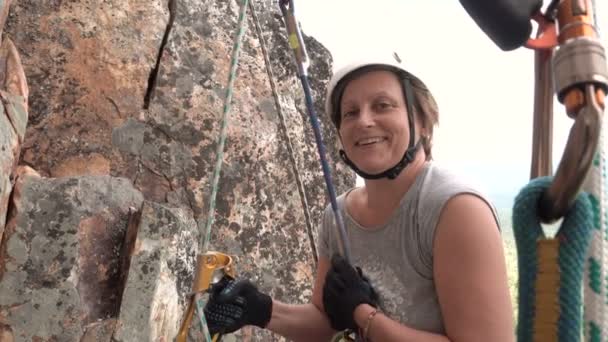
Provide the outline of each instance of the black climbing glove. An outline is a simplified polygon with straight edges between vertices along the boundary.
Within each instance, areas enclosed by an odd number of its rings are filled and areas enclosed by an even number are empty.
[[[357,306],[361,304],[368,304],[374,307],[378,306],[379,298],[377,293],[372,286],[368,278],[364,276],[360,268],[354,268],[343,258],[336,254],[332,257],[331,266],[327,273],[323,290],[323,300],[324,308],[333,329],[340,331],[348,329],[356,331],[358,326],[354,320],[354,312]]]
[[[258,291],[257,287],[247,279],[235,280],[224,279],[211,288],[209,300],[204,309],[209,331],[212,336],[218,333],[223,334],[228,334],[240,329],[246,325],[255,325],[264,329],[270,320],[272,311],[272,301],[271,297]]]

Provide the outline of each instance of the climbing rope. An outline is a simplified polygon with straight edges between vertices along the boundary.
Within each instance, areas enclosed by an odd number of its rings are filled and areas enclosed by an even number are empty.
[[[216,163],[212,183],[212,190],[209,202],[209,209],[205,231],[204,238],[201,245],[203,253],[207,251],[211,236],[211,230],[214,220],[216,199],[224,153],[224,148],[227,135],[227,129],[229,121],[232,102],[233,89],[238,67],[238,60],[241,47],[241,43],[246,30],[246,14],[249,0],[243,0],[240,10],[237,27],[238,27],[236,37],[234,41],[228,80],[225,95],[220,133],[216,153]],[[208,328],[203,309],[204,305],[200,293],[195,293],[195,303],[202,330],[207,341],[211,341],[208,331]]]
[[[344,257],[347,262],[351,263],[352,259],[343,218],[337,203],[337,199],[330,171],[329,165],[326,158],[326,151],[321,134],[318,117],[315,110],[308,77],[308,71],[309,61],[299,23],[296,18],[294,0],[280,0],[279,5],[282,12],[288,35],[289,46],[293,51],[297,69],[297,74],[300,79],[304,93],[306,107],[314,134],[326,187],[329,197],[336,225],[339,251]],[[345,341],[352,341],[351,335],[355,334],[354,341],[360,341],[362,337],[348,330],[343,332],[340,338]]]
[[[278,93],[274,75],[264,37],[258,19],[253,0],[249,0],[249,4],[257,35],[258,35],[267,73],[278,114],[280,127],[286,141],[286,145],[290,161],[296,182],[304,213],[306,226],[315,265],[318,263],[317,257],[316,246],[311,216],[304,186],[295,157],[293,146],[290,136],[289,136],[285,118]]]
[[[519,312],[517,333],[518,341],[580,341],[582,310],[581,285],[586,253],[593,227],[593,214],[590,196],[585,193],[579,195],[563,221],[555,237],[547,239],[541,225],[541,219],[538,214],[538,203],[553,181],[553,177],[542,177],[532,180],[516,197],[513,211],[513,228],[517,244],[519,277]]]
[[[606,289],[607,283],[606,278],[608,261],[605,256],[608,246],[606,239],[607,235],[606,204],[606,160],[604,148],[604,140],[605,124],[602,122],[602,132],[600,138],[600,144],[587,180],[582,189],[589,194],[593,212],[593,227],[591,244],[588,253],[585,268],[584,294],[585,298],[584,312],[585,322],[584,326],[586,341],[595,342],[605,341],[608,333],[606,329],[608,325],[606,307],[608,300]]]
[[[211,228],[214,223],[216,199],[223,160],[225,143],[227,135],[227,131],[232,103],[233,89],[238,67],[238,60],[241,47],[241,42],[246,30],[246,13],[249,0],[243,0],[240,9],[238,24],[237,34],[234,41],[230,67],[228,83],[226,88],[221,125],[220,133],[216,151],[216,162],[212,182],[212,190],[209,201],[209,210],[204,234],[201,234],[201,241],[202,251],[207,251],[211,233]]]
[[[280,0],[279,4],[285,23],[288,35],[289,46],[293,51],[297,69],[304,93],[306,107],[314,134],[325,182],[336,224],[340,252],[350,264],[351,260],[350,250],[343,218],[337,204],[337,198],[328,163],[326,157],[326,151],[321,134],[319,122],[315,109],[308,77],[308,66],[309,62],[300,27],[295,15],[295,6],[293,0]]]
[[[210,336],[204,313],[204,303],[202,299],[203,293],[209,289],[217,271],[223,272],[223,276],[234,278],[235,274],[232,258],[222,253],[209,251],[208,248],[211,236],[211,228],[214,222],[216,198],[218,190],[219,181],[224,155],[224,149],[232,102],[233,90],[238,67],[238,61],[242,39],[245,33],[246,13],[248,6],[248,0],[243,0],[240,9],[236,35],[234,42],[224,102],[219,139],[216,151],[216,162],[211,186],[212,190],[209,201],[209,210],[205,230],[201,234],[199,254],[197,258],[197,266],[192,288],[192,294],[178,333],[176,337],[176,342],[186,342],[190,334],[194,313],[196,312],[205,340],[215,342],[221,339],[221,335]]]
[[[602,126],[598,148],[587,180],[582,189],[589,193],[594,213],[593,227],[591,244],[588,252],[585,270],[584,291],[585,302],[584,307],[584,326],[585,340],[591,342],[599,342],[608,340],[608,293],[607,289],[608,285],[608,271],[606,267],[608,263],[608,235],[607,231],[608,225],[606,214],[607,203],[606,194],[606,170],[605,137],[606,127],[605,120],[602,120]],[[598,38],[599,34],[595,1],[592,0],[593,22]]]

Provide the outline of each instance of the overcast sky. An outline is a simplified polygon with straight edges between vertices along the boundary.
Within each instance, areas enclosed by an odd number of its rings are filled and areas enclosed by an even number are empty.
[[[466,174],[489,192],[514,194],[528,181],[531,155],[533,93],[533,51],[525,48],[507,52],[500,50],[476,25],[456,0],[428,0],[424,1],[384,0],[367,1],[361,0],[307,0],[296,2],[296,10],[305,33],[314,37],[329,49],[337,66],[362,51],[396,50],[409,68],[427,84],[438,101],[440,110],[440,125],[435,133],[434,155],[436,160]],[[554,164],[558,162],[572,122],[566,115],[561,105],[556,100],[554,112]],[[601,34],[608,31],[608,6],[598,1],[597,17]],[[606,47],[606,36],[600,38]]]

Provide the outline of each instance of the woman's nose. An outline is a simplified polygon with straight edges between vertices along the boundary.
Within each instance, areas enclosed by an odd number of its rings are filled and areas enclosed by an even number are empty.
[[[361,109],[359,115],[359,125],[365,127],[369,127],[374,125],[374,121],[373,114],[369,109]]]

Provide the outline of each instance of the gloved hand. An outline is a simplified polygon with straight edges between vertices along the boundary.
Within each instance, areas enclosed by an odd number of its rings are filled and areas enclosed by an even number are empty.
[[[360,268],[354,268],[343,258],[336,254],[332,257],[331,266],[327,273],[323,290],[323,302],[326,313],[330,321],[332,328],[339,331],[350,329],[356,331],[358,327],[354,319],[354,312],[357,306],[364,303],[376,307],[379,305],[379,296],[372,286],[368,278],[364,276]]]
[[[223,334],[228,334],[240,329],[246,325],[255,325],[264,329],[270,320],[272,312],[272,301],[271,297],[258,291],[257,287],[247,279],[235,280],[228,280],[224,279],[212,287],[209,300],[204,309],[205,316],[209,327],[209,331],[212,336],[218,333]]]

